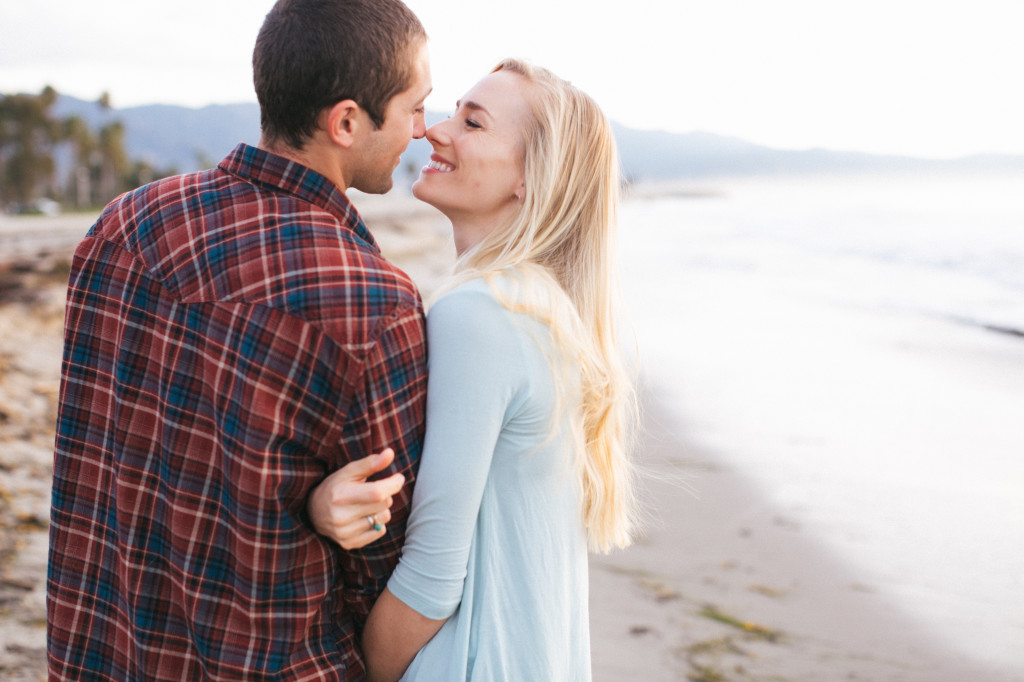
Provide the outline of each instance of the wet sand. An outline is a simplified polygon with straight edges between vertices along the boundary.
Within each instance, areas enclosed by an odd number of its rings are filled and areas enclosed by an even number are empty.
[[[793,520],[770,506],[752,482],[724,463],[720,453],[702,451],[685,442],[686,425],[662,411],[656,394],[646,393],[641,449],[646,475],[644,502],[650,516],[647,535],[634,548],[591,559],[591,624],[595,682],[623,680],[692,680],[701,682],[761,680],[803,681],[860,680],[903,682],[955,682],[1005,679],[945,650]]]

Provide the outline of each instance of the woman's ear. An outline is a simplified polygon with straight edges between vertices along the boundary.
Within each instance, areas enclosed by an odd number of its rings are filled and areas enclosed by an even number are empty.
[[[355,101],[349,99],[338,102],[326,111],[325,129],[330,139],[336,144],[345,149],[350,148],[354,143],[360,127],[366,115]]]

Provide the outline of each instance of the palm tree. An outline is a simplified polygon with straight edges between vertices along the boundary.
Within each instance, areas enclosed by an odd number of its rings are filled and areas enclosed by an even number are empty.
[[[0,100],[0,202],[27,205],[42,193],[52,192],[55,164],[53,154],[54,146],[61,138],[62,129],[49,112],[57,99],[57,92],[48,85],[38,96],[20,94],[3,96]]]
[[[124,125],[119,121],[115,121],[102,127],[99,132],[98,141],[98,147],[100,162],[100,177],[99,186],[102,204],[112,199],[122,191],[129,164],[124,148]]]
[[[70,177],[68,194],[73,197],[73,203],[78,208],[84,208],[94,205],[92,175],[93,158],[97,151],[98,144],[95,136],[83,119],[78,116],[71,116],[64,120],[64,139],[69,142],[73,150],[73,166]]]

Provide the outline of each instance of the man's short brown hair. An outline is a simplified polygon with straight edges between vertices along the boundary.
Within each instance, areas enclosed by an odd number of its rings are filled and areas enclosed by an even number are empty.
[[[254,83],[261,110],[261,126],[264,137],[271,141],[282,141],[299,150],[316,130],[318,115],[323,109],[343,100],[351,99],[364,109],[377,127],[383,125],[387,106],[391,99],[412,85],[416,53],[427,37],[416,15],[399,0],[279,0],[267,15],[256,42],[253,58]]]

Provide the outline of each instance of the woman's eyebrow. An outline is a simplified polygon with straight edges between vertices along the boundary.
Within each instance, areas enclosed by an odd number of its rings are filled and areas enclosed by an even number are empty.
[[[465,101],[460,100],[455,107],[459,108],[462,107],[468,109],[481,112],[489,116],[491,116],[490,112],[486,108],[480,104],[476,102],[471,100]]]

